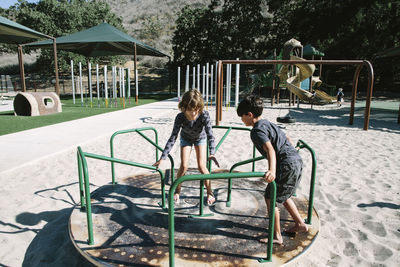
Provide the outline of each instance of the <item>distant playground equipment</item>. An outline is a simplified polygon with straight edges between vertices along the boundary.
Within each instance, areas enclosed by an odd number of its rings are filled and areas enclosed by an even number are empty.
[[[368,78],[367,76],[366,100],[366,104],[364,116],[364,122],[363,129],[368,131],[372,96],[374,76],[373,68],[370,62],[365,60],[306,60],[293,59],[289,60],[218,60],[217,78],[216,101],[216,125],[219,125],[222,120],[223,97],[226,90],[223,85],[223,66],[229,64],[234,64],[241,65],[239,64],[252,65],[294,65],[312,64],[327,65],[351,65],[355,66],[355,71],[353,81],[352,95],[349,120],[349,124],[352,125],[354,120],[355,105],[357,94],[358,81],[361,71],[364,66],[366,67]],[[324,99],[323,93],[319,98]],[[290,87],[294,90],[294,86]],[[292,83],[293,83],[295,79],[294,77]],[[302,96],[303,92],[301,92]]]
[[[14,110],[15,114],[19,116],[33,116],[46,115],[55,113],[62,112],[61,102],[59,97],[56,93],[52,92],[29,92],[31,93],[23,92],[19,92],[15,97],[13,102]]]
[[[108,84],[109,86],[108,77],[109,66],[104,65],[103,70],[103,80],[100,82],[100,77],[102,71],[97,63],[95,67],[96,85],[93,86],[94,79],[92,77],[92,64],[88,61],[88,71],[87,80],[88,78],[87,90],[89,94],[89,99],[87,97],[86,91],[83,85],[82,68],[82,62],[78,63],[78,74],[75,78],[74,71],[74,63],[72,59],[70,64],[71,70],[72,90],[73,104],[76,104],[76,98],[80,96],[80,102],[82,107],[85,105],[91,107],[96,105],[93,94],[96,90],[97,105],[98,107],[105,106],[106,108],[111,107],[118,107],[118,96],[121,100],[121,104],[124,109],[127,101],[131,102],[131,69],[115,66],[111,66],[111,85],[109,89]],[[136,104],[138,104],[138,73],[135,69],[135,86],[136,90],[135,97]],[[85,102],[89,100],[89,104]]]
[[[334,103],[337,99],[334,97],[329,95],[323,91],[317,88],[323,83],[318,76],[312,76],[315,71],[315,64],[295,64],[293,65],[283,64],[279,70],[278,75],[280,82],[285,81],[288,89],[293,93],[301,100],[306,102],[321,103]],[[300,48],[302,54],[303,47],[300,42],[294,39],[291,39],[284,44],[283,55],[283,60],[296,60],[300,61],[305,59],[295,55],[291,55],[296,48]]]
[[[137,133],[155,147],[157,160],[159,151],[157,132],[154,128],[149,127],[119,131],[113,134],[110,140],[110,157],[84,152],[79,146],[77,153],[79,181],[80,203],[72,212],[69,222],[70,237],[77,250],[92,263],[98,266],[176,266],[198,266],[211,263],[215,265],[256,266],[258,262],[265,263],[269,266],[278,266],[298,258],[310,247],[318,236],[320,224],[319,217],[313,206],[313,201],[316,172],[316,159],[314,151],[304,142],[300,140],[297,145],[298,149],[306,148],[311,154],[312,166],[309,200],[297,196],[294,200],[310,229],[308,233],[299,233],[295,236],[284,236],[285,247],[274,248],[270,237],[267,245],[257,241],[268,227],[268,236],[273,237],[275,209],[271,210],[266,224],[265,207],[262,188],[266,186],[259,180],[245,178],[262,177],[265,173],[255,171],[255,162],[264,158],[255,156],[255,148],[253,147],[252,158],[236,163],[228,170],[217,170],[211,173],[211,160],[207,166],[210,172],[208,175],[194,174],[192,169],[187,175],[174,180],[174,160],[169,156],[171,169],[164,172],[150,165],[114,158],[114,140],[117,135],[129,133]],[[90,187],[87,158],[97,159],[111,162],[111,184],[100,187],[92,193]],[[143,174],[116,180],[113,166],[114,162],[146,169],[157,173]],[[214,192],[218,199],[216,204],[204,210],[204,182],[207,178],[213,180]],[[216,146],[216,152],[229,134],[236,131],[249,131],[249,128],[222,126],[214,126],[214,130],[227,130]],[[176,187],[183,182],[185,189],[179,206],[174,207],[173,193]],[[252,172],[236,172],[235,168],[252,163]],[[275,205],[276,189],[274,181],[271,187],[271,205]],[[165,188],[168,174],[171,180],[167,199]],[[289,224],[288,213],[282,212],[282,223]],[[153,131],[155,137],[152,141],[143,131]],[[233,185],[233,179],[243,179]]]
[[[192,75],[191,72],[191,67],[188,65],[186,65],[186,69],[184,83],[184,91],[195,88],[199,90],[202,94],[205,101],[206,107],[211,106],[215,103],[216,96],[217,78],[217,71],[214,72],[214,65],[215,67],[215,71],[218,67],[218,61],[213,64],[208,62],[203,65],[199,64],[195,64],[192,68]],[[232,64],[227,64],[226,68],[225,87],[226,88],[224,97],[225,107],[230,107],[232,103],[232,105],[237,106],[239,102],[239,90],[240,70],[240,66],[236,63],[235,70],[234,89],[232,86],[233,74],[232,76],[233,68]],[[177,67],[177,97],[180,98],[181,94],[181,67]],[[232,98],[232,92],[233,94],[233,101]]]
[[[292,100],[292,93],[296,96],[303,102],[314,104],[327,104],[335,102],[336,86],[326,84],[321,81],[322,65],[319,64],[319,76],[314,76],[316,69],[316,64],[297,64],[293,65],[283,64],[278,64],[262,73],[252,75],[250,84],[247,90],[253,92],[258,87],[260,95],[264,88],[271,88],[271,104],[279,103],[281,90],[289,89],[289,105],[294,104],[294,97]],[[277,55],[274,49],[274,55],[268,59],[279,60],[305,60],[304,56],[311,57],[313,60],[315,56],[323,57],[324,53],[319,51],[309,44],[303,47],[301,43],[295,39],[291,39],[285,43],[281,52]]]

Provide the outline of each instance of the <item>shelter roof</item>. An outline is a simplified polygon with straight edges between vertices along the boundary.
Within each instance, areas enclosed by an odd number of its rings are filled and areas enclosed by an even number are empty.
[[[22,44],[44,39],[52,38],[52,37],[42,33],[36,31],[27,27],[10,20],[4,17],[0,16],[0,43],[18,44]]]
[[[88,57],[121,55],[132,55],[134,52],[134,44],[136,44],[138,55],[144,55],[160,57],[169,56],[149,46],[125,33],[106,23],[103,23],[96,26],[68,35],[56,38],[57,49],[78,53]],[[41,48],[52,48],[52,40],[45,40],[43,41],[27,44],[29,46]]]

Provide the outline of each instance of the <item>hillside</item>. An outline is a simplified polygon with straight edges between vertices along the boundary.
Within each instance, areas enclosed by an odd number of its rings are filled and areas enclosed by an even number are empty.
[[[172,46],[171,42],[175,28],[175,21],[177,17],[177,13],[186,5],[190,5],[194,7],[208,6],[210,0],[102,0],[109,4],[113,12],[123,18],[123,25],[130,35],[159,50],[172,56]]]

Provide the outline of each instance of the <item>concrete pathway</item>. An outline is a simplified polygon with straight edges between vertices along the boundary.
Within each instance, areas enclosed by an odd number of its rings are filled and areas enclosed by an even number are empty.
[[[108,135],[109,136],[116,131],[131,128],[137,123],[141,122],[144,118],[156,116],[166,111],[177,108],[178,102],[178,98],[174,98],[162,101],[122,110],[107,113],[90,117],[24,131],[6,135],[0,136],[0,172],[8,171],[19,167],[30,162],[68,149],[75,148],[80,145],[102,136]]]

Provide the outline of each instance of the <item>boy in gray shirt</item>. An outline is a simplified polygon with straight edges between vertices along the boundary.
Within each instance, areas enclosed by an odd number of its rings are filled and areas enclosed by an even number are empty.
[[[238,115],[246,126],[252,126],[251,134],[251,139],[257,149],[268,161],[269,167],[264,176],[264,180],[268,183],[275,181],[277,188],[277,192],[276,201],[283,204],[295,221],[295,225],[286,232],[307,232],[308,228],[301,217],[297,208],[291,197],[295,191],[301,178],[302,168],[302,161],[296,150],[284,132],[276,125],[266,120],[261,118],[263,107],[263,102],[259,97],[250,95],[240,102],[237,111]],[[275,223],[274,238],[273,242],[276,244],[283,244],[283,240],[280,225],[280,216],[279,209],[275,206]],[[270,205],[269,184],[268,185],[265,192],[265,199],[268,211],[271,209]],[[267,243],[269,238],[260,239],[260,242]]]

